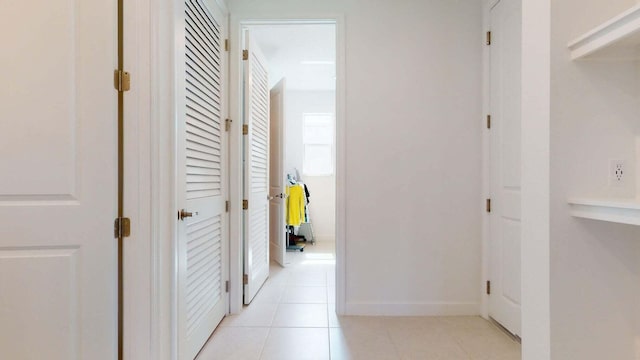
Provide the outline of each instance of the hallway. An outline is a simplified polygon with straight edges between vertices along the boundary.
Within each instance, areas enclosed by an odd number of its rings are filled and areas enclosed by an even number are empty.
[[[292,265],[285,269],[272,264],[270,277],[252,303],[241,314],[229,316],[223,321],[200,354],[197,360],[220,360],[263,359],[280,360],[323,359],[342,360],[353,359],[374,360],[412,359],[481,360],[520,360],[520,346],[487,321],[477,317],[365,317],[359,316],[339,317],[335,315],[335,252],[334,243],[320,242],[315,245],[308,245],[303,253],[286,253]]]

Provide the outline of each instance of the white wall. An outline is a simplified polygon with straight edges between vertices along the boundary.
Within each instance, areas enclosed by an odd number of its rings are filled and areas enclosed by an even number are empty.
[[[346,237],[336,241],[346,241],[346,312],[354,314],[479,314],[481,193],[481,52],[482,46],[481,1],[475,0],[328,0],[324,1],[308,0],[233,0],[230,5],[233,18],[272,16],[276,18],[326,14],[344,14],[346,33],[346,182],[342,184],[346,193]]]
[[[303,175],[303,156],[304,152],[303,137],[303,113],[330,113],[335,114],[335,105],[336,95],[335,91],[309,91],[291,90],[286,93],[285,113],[286,123],[286,161],[285,171],[290,172],[295,168]],[[317,241],[335,241],[335,172],[333,176],[302,176],[311,194],[309,210],[315,237]]]
[[[634,135],[639,134],[640,122],[638,118],[639,81],[637,64],[629,62],[570,61],[567,43],[591,28],[636,4],[634,0],[565,0],[552,1],[551,48],[551,316],[551,341],[552,359],[617,359],[621,360],[638,359],[636,340],[640,338],[638,319],[640,304],[640,231],[638,227],[573,218],[569,214],[567,198],[573,196],[634,196]],[[607,187],[608,159],[623,159],[627,161],[629,179],[628,186],[618,189]]]

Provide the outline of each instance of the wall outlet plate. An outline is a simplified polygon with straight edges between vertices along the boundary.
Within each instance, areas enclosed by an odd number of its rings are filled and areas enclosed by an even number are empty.
[[[609,186],[617,187],[626,185],[626,180],[628,176],[627,171],[624,160],[619,160],[613,159],[609,161]]]

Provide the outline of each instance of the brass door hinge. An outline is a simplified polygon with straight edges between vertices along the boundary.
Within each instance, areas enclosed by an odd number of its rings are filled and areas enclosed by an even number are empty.
[[[249,131],[249,125],[247,124],[243,124],[242,130],[243,134],[244,135],[248,135]]]
[[[487,129],[491,129],[491,115],[487,115]]]
[[[243,276],[243,284],[246,285],[247,285],[249,281],[248,276],[249,275],[245,274]]]
[[[491,211],[491,199],[486,199],[486,212],[490,213]]]
[[[489,295],[491,294],[491,283],[490,281],[486,281],[486,294]]]
[[[125,92],[130,90],[130,75],[129,73],[122,70],[115,70],[114,73],[114,86],[117,91],[121,92]]]
[[[231,130],[231,128],[232,120],[230,119],[226,119],[225,122],[225,131],[227,131],[227,132]]]
[[[487,31],[486,34],[486,45],[491,45],[492,40],[492,36],[491,31]]]
[[[225,212],[229,212],[230,208],[230,203],[229,201],[225,201]]]
[[[227,50],[227,53],[230,49],[229,39],[225,39],[224,44],[224,48],[226,52]]]
[[[130,218],[126,218],[122,217],[124,218],[116,218],[114,224],[114,237],[117,238],[122,238],[129,237],[130,235]]]
[[[243,200],[243,210],[248,210],[249,208],[249,201],[247,200]]]
[[[242,53],[242,60],[245,61],[249,59],[249,54],[248,50],[243,50]]]
[[[227,281],[225,281],[225,292],[228,293],[229,293],[230,287],[230,283],[227,279]]]

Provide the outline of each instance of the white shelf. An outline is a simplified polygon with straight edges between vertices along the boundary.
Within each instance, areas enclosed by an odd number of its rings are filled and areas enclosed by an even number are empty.
[[[627,199],[613,198],[609,199],[603,198],[573,198],[568,201],[570,205],[570,211],[572,216],[577,217],[625,224],[640,225],[640,201],[637,199]]]
[[[583,35],[569,44],[570,53],[573,60],[585,58],[603,58],[625,60],[634,60],[640,58],[640,4],[639,4],[616,17],[606,22]]]

